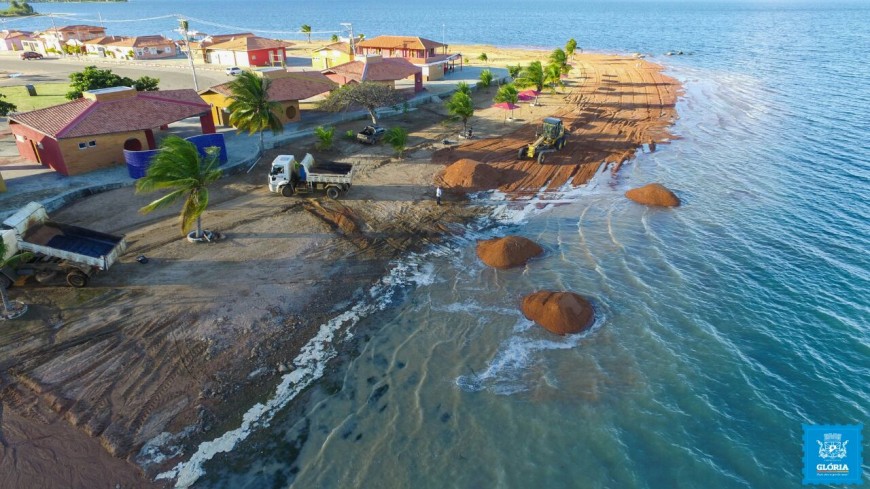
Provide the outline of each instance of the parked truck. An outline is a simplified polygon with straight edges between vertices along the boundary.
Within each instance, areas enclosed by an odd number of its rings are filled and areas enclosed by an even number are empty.
[[[354,170],[351,164],[331,162],[315,164],[314,156],[307,154],[301,161],[297,161],[293,155],[279,155],[272,162],[269,179],[269,188],[271,192],[279,193],[287,197],[300,193],[308,193],[323,190],[329,198],[336,199],[350,189]]]
[[[66,281],[72,287],[84,287],[95,273],[109,269],[126,250],[126,243],[124,238],[50,220],[43,206],[38,203],[32,202],[8,218],[3,221],[2,238],[6,246],[6,259],[19,254],[28,253],[29,258],[17,262],[14,267],[5,267],[0,270],[0,286],[7,286],[29,276],[33,276],[40,282],[44,282],[59,274],[65,275]]]

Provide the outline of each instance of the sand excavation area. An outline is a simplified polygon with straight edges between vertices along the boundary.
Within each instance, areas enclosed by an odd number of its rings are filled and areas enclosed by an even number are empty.
[[[328,152],[315,152],[312,139],[270,151],[252,172],[224,177],[211,188],[210,206],[203,216],[203,226],[226,236],[215,244],[195,245],[183,241],[175,208],[144,216],[136,211],[159,195],[137,195],[129,187],[87,197],[51,215],[55,220],[127,237],[128,250],[120,262],[79,290],[55,283],[29,284],[9,290],[12,298],[31,305],[29,313],[0,329],[0,487],[165,487],[152,476],[184,459],[195,445],[239,426],[242,414],[252,405],[267,398],[283,374],[293,369],[292,360],[322,324],[363,299],[368,287],[386,274],[390,261],[463,232],[465,224],[489,211],[463,199],[460,192],[447,192],[443,206],[434,205],[434,189],[447,166],[462,158],[485,162],[498,171],[491,186],[521,196],[541,189],[583,184],[604,161],[617,165],[631,157],[640,145],[669,141],[679,87],[658,65],[629,57],[578,54],[563,92],[541,94],[538,106],[521,105],[509,123],[503,110],[491,107],[495,89],[475,91],[474,140],[459,140],[462,122],[448,121],[443,104],[430,104],[383,122],[386,126],[401,125],[410,131],[409,150],[399,159],[388,145],[364,146],[342,139]],[[317,158],[352,163],[358,168],[352,190],[335,202],[320,194],[288,198],[267,191],[268,164],[279,153],[300,155],[312,151]],[[517,149],[532,140],[542,117],[562,117],[570,133],[566,149],[542,163],[517,160]],[[179,434],[184,452],[150,465],[139,453],[144,444],[164,432]],[[488,49],[494,60],[546,59],[547,53]],[[361,128],[364,120],[337,124],[336,135]],[[141,254],[149,259],[145,265],[136,260]]]

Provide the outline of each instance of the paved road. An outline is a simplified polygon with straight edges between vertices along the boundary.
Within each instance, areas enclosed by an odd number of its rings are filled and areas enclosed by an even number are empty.
[[[192,75],[186,59],[179,59],[144,61],[126,61],[122,62],[100,61],[93,58],[70,59],[48,58],[41,60],[22,61],[13,54],[0,54],[0,64],[2,71],[10,74],[21,73],[20,77],[0,78],[0,86],[12,86],[37,83],[68,82],[68,74],[82,70],[83,66],[96,65],[104,69],[108,68],[118,75],[136,78],[146,75],[160,79],[160,88],[167,89],[194,88]],[[200,90],[227,81],[232,78],[225,74],[222,68],[202,67],[197,66],[196,72]]]

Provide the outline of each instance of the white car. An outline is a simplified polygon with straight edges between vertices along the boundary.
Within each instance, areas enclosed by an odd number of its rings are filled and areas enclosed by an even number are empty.
[[[225,71],[227,75],[230,75],[235,76],[240,74],[244,71],[241,68],[237,67],[230,67],[225,70]]]

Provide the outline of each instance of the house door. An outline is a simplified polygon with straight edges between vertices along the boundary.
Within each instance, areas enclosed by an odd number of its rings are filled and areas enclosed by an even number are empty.
[[[38,144],[35,140],[30,140],[29,142],[31,146],[33,152],[36,158],[36,161],[41,164],[43,163],[41,157],[39,150]]]

